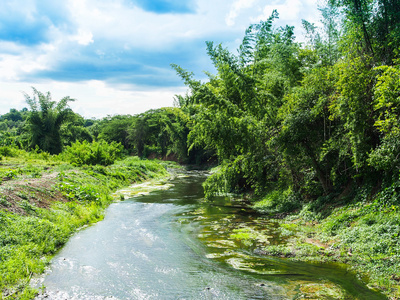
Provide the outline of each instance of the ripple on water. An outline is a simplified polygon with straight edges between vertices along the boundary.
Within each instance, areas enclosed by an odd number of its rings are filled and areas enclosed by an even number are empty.
[[[132,255],[133,253],[134,257],[139,258],[141,259],[149,262],[150,260],[149,256],[144,253],[141,252],[134,249],[130,251]]]
[[[176,274],[178,273],[178,269],[174,268],[162,267],[157,267],[159,266],[155,267],[154,271],[158,273],[166,274],[167,275],[172,274]]]

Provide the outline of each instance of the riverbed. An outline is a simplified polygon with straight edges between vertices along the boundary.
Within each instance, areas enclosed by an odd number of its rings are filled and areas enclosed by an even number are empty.
[[[381,295],[371,290],[354,274],[349,272],[343,266],[328,264],[311,264],[264,256],[258,251],[263,243],[285,243],[285,236],[278,236],[277,223],[257,214],[239,201],[233,201],[228,197],[218,197],[211,201],[204,201],[202,184],[207,174],[200,172],[186,172],[150,192],[138,192],[137,187],[123,191],[125,200],[110,204],[103,221],[78,232],[54,258],[46,275],[39,280],[38,287],[42,287],[38,299],[386,299]],[[249,228],[253,226],[262,227],[265,234],[258,244],[247,245],[235,238],[235,234],[241,234],[240,228]]]

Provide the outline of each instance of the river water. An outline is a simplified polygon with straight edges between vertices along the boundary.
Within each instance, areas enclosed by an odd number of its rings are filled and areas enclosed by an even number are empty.
[[[48,272],[40,281],[42,292],[36,299],[303,299],[386,299],[380,295],[370,290],[352,274],[338,266],[322,264],[308,264],[254,254],[254,247],[247,247],[231,237],[234,228],[251,224],[263,227],[270,237],[270,242],[278,243],[284,242],[284,238],[274,235],[277,224],[264,219],[238,204],[221,197],[212,202],[204,201],[201,183],[205,177],[203,173],[190,172],[183,176],[178,176],[169,183],[170,188],[158,190],[109,205],[104,220],[77,233],[53,259]]]

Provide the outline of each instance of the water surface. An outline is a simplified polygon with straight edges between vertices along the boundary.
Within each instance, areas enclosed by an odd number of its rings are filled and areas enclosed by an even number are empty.
[[[254,254],[254,247],[245,247],[231,237],[232,229],[247,225],[262,226],[271,238],[270,242],[284,242],[284,237],[276,236],[276,224],[264,219],[238,204],[221,197],[210,203],[204,201],[201,183],[204,179],[204,173],[193,172],[183,176],[179,176],[170,182],[171,187],[153,192],[110,205],[103,221],[77,233],[55,257],[52,262],[48,273],[41,282],[46,289],[37,299],[242,299],[384,299],[382,296],[370,290],[352,274],[335,265],[298,263],[283,259],[271,258]]]

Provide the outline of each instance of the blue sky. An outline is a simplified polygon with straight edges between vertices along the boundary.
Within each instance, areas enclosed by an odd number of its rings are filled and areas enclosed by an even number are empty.
[[[206,53],[205,40],[221,43],[233,51],[237,48],[248,26],[268,17],[274,8],[281,14],[276,26],[295,25],[297,39],[302,40],[301,18],[316,23],[319,19],[316,1],[310,0],[160,0],[153,1],[143,0],[1,0],[0,5],[0,114],[8,112],[10,108],[20,109],[26,106],[22,91],[30,94],[32,86],[43,92],[50,91],[55,101],[67,95],[77,100],[71,104],[72,109],[86,117],[100,117],[117,114],[137,114],[152,108],[172,106],[174,94],[183,94],[186,90],[180,79],[170,67],[171,62],[196,73],[196,78],[204,78],[203,71],[214,71]]]

